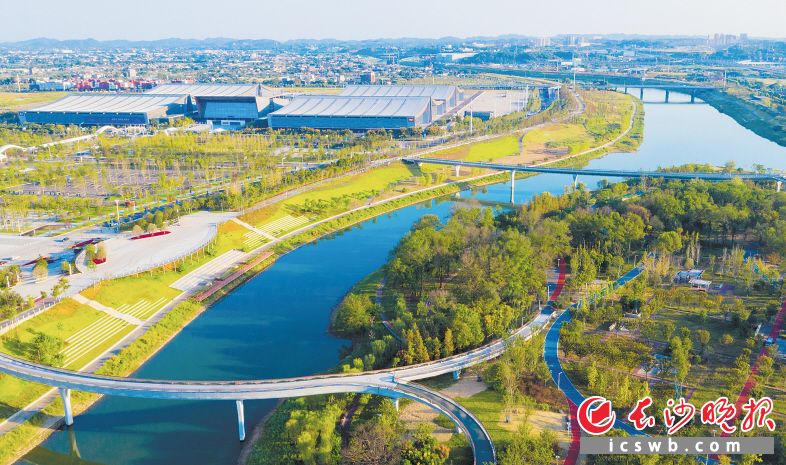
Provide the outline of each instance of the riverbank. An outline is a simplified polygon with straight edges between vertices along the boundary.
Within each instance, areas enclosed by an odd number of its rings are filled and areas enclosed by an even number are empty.
[[[749,102],[721,91],[700,93],[700,98],[719,111],[733,118],[737,123],[764,138],[786,147],[786,123],[783,119],[783,115],[773,111],[769,111],[761,106]]]

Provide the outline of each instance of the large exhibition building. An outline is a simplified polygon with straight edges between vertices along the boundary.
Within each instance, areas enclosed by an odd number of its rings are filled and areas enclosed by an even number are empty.
[[[454,85],[369,85],[347,86],[341,93],[328,95],[306,94],[275,97],[272,90],[257,84],[161,84],[145,93],[79,93],[69,95],[57,101],[18,114],[22,123],[97,125],[147,125],[185,116],[201,122],[208,122],[215,128],[238,129],[257,122],[275,129],[347,129],[360,131],[376,129],[396,129],[428,126],[436,120],[455,111],[465,103],[463,93]]]
[[[162,84],[146,92],[146,94],[165,94],[188,95],[194,104],[194,119],[211,123],[215,126],[230,129],[243,127],[248,123],[258,120],[275,108],[271,98],[273,94],[269,89],[257,84]]]
[[[147,125],[153,122],[177,117],[191,112],[191,99],[186,95],[155,94],[157,95],[138,94],[91,93],[70,94],[61,99],[27,111],[18,112],[21,123],[92,125]]]
[[[145,125],[184,116],[190,117],[198,121],[209,122],[217,126],[229,129],[240,128],[251,122],[255,122],[277,107],[273,102],[271,90],[256,84],[162,84],[144,93],[79,93],[69,95],[57,101],[19,113],[20,120],[24,123],[93,125]]]
[[[456,86],[444,85],[364,85],[362,86],[348,86],[338,95],[304,95],[296,97],[282,108],[270,113],[268,120],[270,128],[298,129],[303,128],[364,130],[375,129],[397,129],[428,125],[461,103],[463,95]]]

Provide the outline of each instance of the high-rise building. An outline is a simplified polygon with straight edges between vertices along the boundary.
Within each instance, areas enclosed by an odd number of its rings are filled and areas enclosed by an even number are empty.
[[[376,73],[373,71],[367,71],[360,74],[360,83],[363,84],[375,84],[376,82]]]

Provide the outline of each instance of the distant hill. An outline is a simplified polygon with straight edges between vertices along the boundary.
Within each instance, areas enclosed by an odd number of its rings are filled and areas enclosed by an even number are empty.
[[[277,41],[266,39],[237,39],[225,38],[187,39],[173,38],[145,41],[117,40],[100,41],[92,38],[71,40],[60,40],[48,38],[37,38],[18,42],[6,42],[0,43],[0,48],[8,48],[32,50],[51,49],[96,50],[144,48],[155,49],[239,49],[263,50],[278,48],[281,44]]]

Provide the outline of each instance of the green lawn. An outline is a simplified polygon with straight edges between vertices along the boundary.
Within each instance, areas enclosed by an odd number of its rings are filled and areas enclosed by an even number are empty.
[[[510,440],[515,430],[515,426],[504,422],[503,406],[504,404],[501,393],[488,389],[479,393],[467,398],[455,398],[454,400],[472,412],[477,418],[486,428],[495,444],[499,448]]]
[[[463,145],[458,147],[437,152],[432,155],[437,158],[443,158],[463,160],[473,162],[488,162],[511,155],[515,155],[519,153],[519,148],[518,137],[513,135],[496,138],[486,141]]]
[[[419,170],[415,167],[396,162],[388,166],[383,167],[332,182],[320,187],[294,196],[286,200],[245,215],[243,219],[253,225],[260,227],[272,221],[288,216],[300,216],[297,211],[298,207],[304,205],[306,201],[329,201],[335,198],[352,197],[349,204],[350,208],[363,205],[369,201],[383,198],[386,194],[393,195],[401,192],[393,191],[402,182],[420,174]],[[338,211],[326,211],[322,216],[338,213]]]
[[[44,312],[14,328],[4,335],[0,349],[4,352],[17,356],[25,356],[25,344],[29,342],[34,338],[36,333],[41,332],[64,340],[105,315],[105,314],[86,305],[81,304],[72,299],[65,300]]]
[[[104,316],[104,314],[71,299],[67,299],[43,313],[23,323],[19,326],[5,334],[1,338],[0,351],[16,356],[26,358],[26,343],[30,342],[38,331],[64,340],[73,334]],[[30,403],[49,389],[45,386],[21,380],[11,376],[0,374],[0,418],[5,418]],[[94,350],[90,353],[76,361],[83,364],[87,361],[86,357],[90,355],[94,357],[98,355]],[[104,345],[114,343],[108,340]],[[73,368],[78,364],[73,364],[68,368]]]
[[[166,297],[168,302],[182,292],[168,286],[185,274],[174,271],[145,273],[135,276],[131,276],[102,282],[80,293],[87,298],[116,309],[123,305],[133,305],[143,299],[155,301],[162,297]]]
[[[65,92],[29,92],[25,93],[9,92],[0,92],[0,109],[5,109],[14,110],[38,104],[41,104],[53,101],[62,98],[68,94]]]
[[[121,331],[113,335],[108,339],[94,346],[87,352],[71,362],[63,368],[75,370],[79,370],[81,369],[90,362],[101,355],[105,351],[124,338],[128,334],[137,328],[132,325],[128,325]]]
[[[31,402],[42,395],[50,388],[46,386],[22,380],[6,374],[0,374],[0,422],[26,406]]]
[[[524,136],[524,150],[528,152],[550,150],[545,144],[549,144],[551,150],[568,149],[570,154],[571,146],[575,152],[580,151],[585,148],[589,148],[593,139],[581,125],[577,124],[555,124],[540,128],[534,129]]]

